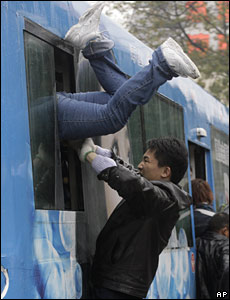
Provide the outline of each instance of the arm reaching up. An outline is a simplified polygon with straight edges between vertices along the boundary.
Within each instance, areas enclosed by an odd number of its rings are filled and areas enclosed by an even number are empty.
[[[110,158],[111,154],[111,150],[101,148],[100,146],[96,146],[91,138],[87,138],[83,144],[79,154],[79,157],[82,162],[88,161],[96,172],[98,174],[102,172],[104,170],[108,168],[117,166],[114,160]]]

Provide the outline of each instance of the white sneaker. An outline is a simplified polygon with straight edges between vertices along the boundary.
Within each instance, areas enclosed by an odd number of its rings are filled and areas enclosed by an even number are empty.
[[[197,67],[196,66],[189,57],[185,54],[183,50],[175,40],[170,37],[160,46],[160,47],[165,58],[170,68],[177,74],[183,77],[188,77],[188,76],[194,79],[200,77],[200,73]]]
[[[89,41],[101,36],[99,30],[98,32],[99,26],[101,13],[106,3],[105,1],[98,1],[97,3],[92,6],[79,18],[79,22],[75,25],[71,27],[68,31],[65,36],[65,39],[70,42],[76,47],[80,49],[84,49]]]

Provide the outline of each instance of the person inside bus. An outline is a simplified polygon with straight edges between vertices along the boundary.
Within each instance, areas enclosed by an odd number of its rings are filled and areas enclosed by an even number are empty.
[[[59,135],[61,139],[70,140],[83,139],[89,137],[111,134],[116,132],[124,127],[132,113],[138,105],[143,105],[147,103],[158,89],[162,85],[168,80],[178,76],[196,78],[200,76],[199,71],[195,65],[183,51],[183,49],[171,38],[167,39],[163,44],[154,51],[148,65],[130,78],[119,67],[115,62],[114,56],[112,50],[114,46],[114,42],[97,30],[99,30],[100,16],[106,1],[99,1],[85,12],[80,18],[78,24],[72,26],[66,34],[65,40],[69,42],[75,47],[81,50],[85,58],[88,59],[99,81],[105,92],[67,93],[65,91],[57,93],[58,103],[58,115]]]
[[[207,230],[203,235],[203,236],[196,239],[197,250],[196,267],[196,281],[197,299],[215,299],[224,298],[229,299],[229,215],[225,213],[217,213],[210,219],[209,224]]]
[[[192,201],[190,195],[180,188],[178,184],[183,177],[188,167],[188,153],[184,142],[178,139],[170,137],[152,139],[148,143],[148,147],[137,169],[125,162],[111,151],[95,145],[91,138],[86,139],[79,150],[79,159],[83,162],[89,162],[97,175],[99,180],[103,180],[123,198],[114,210],[99,235],[96,242],[96,249],[92,267],[92,279],[96,299],[138,299],[145,298],[155,275],[158,265],[159,255],[167,245],[173,229],[179,217],[179,211],[189,207]]]
[[[195,178],[197,179],[192,180],[192,195],[194,207],[194,218],[195,232],[195,236],[198,237],[200,236],[206,231],[208,224],[209,221],[215,213],[213,206],[213,194],[210,186],[207,181],[204,180],[199,178]]]

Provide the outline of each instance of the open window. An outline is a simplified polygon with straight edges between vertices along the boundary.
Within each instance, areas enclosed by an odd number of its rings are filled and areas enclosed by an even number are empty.
[[[206,180],[206,167],[205,152],[206,152],[204,148],[200,146],[193,143],[189,143],[189,148],[190,166],[190,172],[191,180],[196,178],[200,178],[201,179]]]
[[[70,210],[84,211],[83,191],[82,184],[81,167],[81,163],[75,150],[69,145],[68,141],[61,141],[60,145],[61,159],[62,176],[63,184],[63,192],[65,209]],[[74,61],[73,56],[57,48],[54,49],[55,69],[56,92],[64,91],[68,93],[75,93],[75,84]]]
[[[57,122],[57,103],[56,92],[63,91],[71,93],[75,93],[74,51],[69,45],[65,45],[64,41],[30,21],[26,21],[24,34],[25,54],[27,82],[28,105],[29,113],[30,139],[32,163],[34,189],[35,209],[48,209],[69,210],[84,211],[84,205],[82,179],[81,165],[77,153],[70,146],[67,140],[59,142]]]

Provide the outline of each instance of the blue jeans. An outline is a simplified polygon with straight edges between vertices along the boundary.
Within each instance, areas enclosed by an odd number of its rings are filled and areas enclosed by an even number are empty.
[[[168,80],[178,76],[168,66],[159,46],[153,53],[149,64],[128,80],[128,76],[120,70],[116,64],[111,51],[114,45],[113,41],[107,39],[103,39],[99,41],[90,42],[83,51],[84,57],[88,59],[97,77],[105,92],[98,92],[76,93],[74,94],[62,92],[57,93],[58,99],[58,117],[59,135],[61,139],[79,139],[115,133],[124,127],[132,113],[138,105],[143,105],[149,101],[158,88]]]

